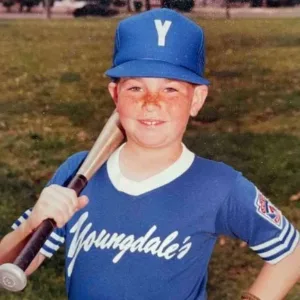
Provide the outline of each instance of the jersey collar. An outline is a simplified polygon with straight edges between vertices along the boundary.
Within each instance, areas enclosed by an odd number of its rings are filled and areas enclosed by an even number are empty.
[[[182,152],[179,158],[170,166],[166,169],[159,173],[145,180],[139,182],[131,180],[127,178],[121,173],[119,165],[119,155],[121,150],[125,144],[124,143],[111,155],[107,162],[107,170],[109,178],[114,187],[119,191],[134,196],[138,196],[145,193],[166,185],[180,176],[189,169],[192,164],[194,160],[195,154],[188,150],[184,144],[182,144]]]

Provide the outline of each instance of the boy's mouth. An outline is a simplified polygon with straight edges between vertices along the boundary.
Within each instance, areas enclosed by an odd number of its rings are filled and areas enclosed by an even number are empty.
[[[141,119],[137,121],[139,121],[139,123],[140,123],[147,126],[152,127],[161,125],[165,123],[166,122],[159,120],[145,119]]]

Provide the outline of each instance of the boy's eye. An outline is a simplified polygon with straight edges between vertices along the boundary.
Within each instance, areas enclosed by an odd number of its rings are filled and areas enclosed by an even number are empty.
[[[166,87],[168,88],[165,88],[165,92],[172,93],[173,92],[177,92],[178,90],[174,88],[170,87]]]
[[[143,90],[140,88],[142,87],[135,86],[131,87],[127,90],[133,91],[136,92]]]

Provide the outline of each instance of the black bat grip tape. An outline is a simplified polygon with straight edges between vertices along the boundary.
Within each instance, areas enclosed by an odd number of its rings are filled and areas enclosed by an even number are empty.
[[[24,271],[25,271],[30,264],[38,253],[56,226],[54,219],[46,219],[40,224],[34,232],[29,240],[16,259],[15,258],[14,264],[16,265]],[[84,175],[76,174],[67,186],[67,187],[74,190],[78,196],[87,184],[87,180]]]

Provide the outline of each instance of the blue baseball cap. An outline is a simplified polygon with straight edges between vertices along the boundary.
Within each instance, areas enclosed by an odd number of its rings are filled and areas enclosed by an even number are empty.
[[[130,17],[120,22],[115,34],[115,44],[112,68],[108,70],[105,74],[113,79],[125,77],[153,77],[174,79],[192,83],[208,85],[209,81],[203,77],[205,66],[205,47],[204,34],[202,28],[189,19],[173,10],[167,9],[154,9],[149,11]]]

